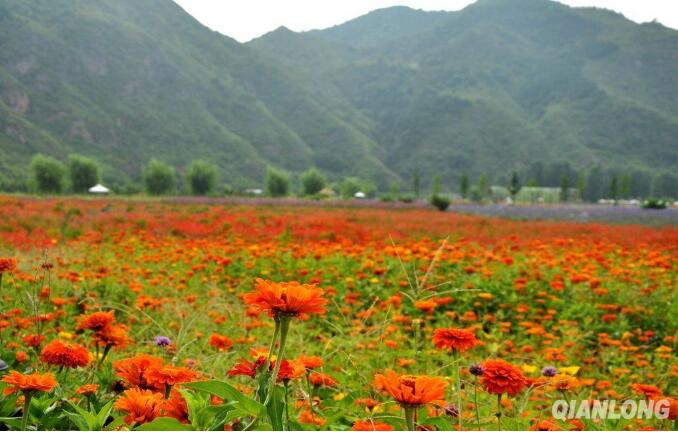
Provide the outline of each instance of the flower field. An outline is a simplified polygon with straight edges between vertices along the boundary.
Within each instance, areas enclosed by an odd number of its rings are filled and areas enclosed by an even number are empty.
[[[155,201],[0,198],[0,392],[0,429],[136,430],[451,430],[582,430],[675,429],[678,406],[678,308],[676,300],[678,273],[678,228],[508,220],[416,209],[338,208],[267,206],[254,207],[164,203]],[[631,419],[555,419],[552,404],[557,400],[667,400],[669,418]]]

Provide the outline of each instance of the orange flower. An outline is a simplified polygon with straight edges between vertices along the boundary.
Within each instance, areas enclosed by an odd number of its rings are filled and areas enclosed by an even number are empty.
[[[405,375],[400,376],[391,370],[387,370],[385,375],[379,374],[375,375],[373,386],[379,391],[385,391],[401,405],[407,407],[417,407],[435,401],[444,399],[444,394],[447,383],[444,379],[437,377]]]
[[[390,431],[394,430],[392,426],[386,423],[371,420],[361,421],[360,420],[353,423],[352,430],[355,431]]]
[[[125,391],[121,397],[115,403],[115,408],[126,413],[125,422],[130,425],[135,424],[141,424],[149,422],[160,416],[161,416],[165,401],[162,395],[148,390],[143,390],[135,388]]]
[[[335,387],[337,384],[336,380],[329,376],[329,375],[317,372],[312,372],[309,376],[309,380],[314,386],[318,386]]]
[[[80,386],[76,391],[76,395],[81,395],[90,396],[96,393],[98,390],[99,385],[97,384],[87,384]]]
[[[555,421],[549,419],[547,420],[542,420],[538,421],[530,427],[529,431],[558,431],[562,430],[556,423]]]
[[[445,328],[435,329],[433,338],[433,342],[438,349],[455,350],[462,352],[473,348],[478,342],[473,332],[465,329]]]
[[[280,365],[280,368],[277,376],[277,380],[282,381],[287,381],[298,378],[305,374],[306,370],[304,366],[300,362],[296,361],[290,361],[283,359]],[[274,369],[274,363],[270,366]]]
[[[83,367],[89,363],[90,359],[90,355],[88,351],[84,346],[74,343],[63,342],[59,340],[55,340],[45,345],[42,351],[40,357],[42,361],[52,365],[61,366],[70,368]]]
[[[112,346],[122,348],[128,345],[130,340],[127,333],[127,329],[121,325],[117,325],[115,326],[106,326],[95,334],[95,340],[99,345],[108,346]]]
[[[13,271],[16,268],[17,260],[13,258],[0,258],[0,274]]]
[[[95,312],[91,314],[80,317],[78,325],[76,328],[78,330],[89,330],[98,331],[103,329],[112,325],[115,321],[114,311],[109,311],[107,312]]]
[[[631,384],[631,389],[637,394],[645,396],[648,399],[656,399],[661,397],[663,393],[658,387],[651,385],[641,384],[635,383],[637,384]]]
[[[130,385],[139,387],[143,389],[152,389],[159,390],[164,387],[156,387],[148,381],[146,374],[151,369],[162,367],[163,359],[145,354],[140,354],[136,356],[115,362],[113,362],[113,367],[117,374],[119,376]]]
[[[165,386],[173,386],[181,383],[194,381],[198,376],[197,372],[185,367],[161,366],[163,367],[155,367],[148,370],[145,375],[148,383],[155,388],[162,388]]]
[[[307,370],[315,369],[323,366],[324,362],[323,359],[317,356],[309,356],[301,355],[298,359],[299,362],[304,365]]]
[[[209,339],[209,345],[214,348],[220,351],[224,351],[229,349],[233,346],[233,342],[229,337],[217,334],[218,333],[213,333]]]
[[[481,382],[487,391],[494,394],[500,394],[507,393],[513,396],[523,390],[527,384],[526,380],[520,369],[503,360],[488,360],[482,363],[483,371]]]
[[[43,374],[37,373],[29,374],[22,374],[16,371],[9,371],[11,372],[2,379],[2,381],[9,385],[4,391],[5,396],[18,391],[25,393],[29,393],[41,391],[48,392],[54,389],[58,384],[53,374],[49,373]]]
[[[165,402],[164,408],[166,416],[175,418],[186,425],[189,421],[189,416],[188,407],[186,401],[183,396],[179,391],[173,389],[170,394],[170,396]]]
[[[299,416],[299,423],[304,424],[313,424],[317,426],[323,426],[326,421],[321,417],[314,413],[309,409],[305,409]]]
[[[260,310],[268,312],[271,316],[276,315],[297,316],[301,314],[321,313],[325,312],[324,306],[328,301],[322,297],[323,290],[313,285],[301,284],[297,282],[277,282],[269,281],[258,278],[256,281],[255,292],[246,294],[243,297],[246,304],[258,307]]]

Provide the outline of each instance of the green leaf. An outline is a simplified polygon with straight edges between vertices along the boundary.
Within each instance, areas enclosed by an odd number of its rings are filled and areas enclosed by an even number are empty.
[[[245,412],[249,415],[255,417],[262,417],[266,411],[265,407],[257,401],[246,396],[242,393],[226,382],[215,380],[210,381],[203,381],[183,384],[184,387],[207,392],[227,401],[232,401],[236,402],[237,407]]]
[[[167,417],[160,417],[150,422],[139,426],[134,430],[141,431],[157,431],[161,430],[166,431],[189,431],[194,429],[189,425],[183,424],[175,418]]]
[[[267,406],[267,412],[273,428],[275,431],[283,430],[284,401],[285,393],[284,388],[278,386],[274,388],[272,397]]]

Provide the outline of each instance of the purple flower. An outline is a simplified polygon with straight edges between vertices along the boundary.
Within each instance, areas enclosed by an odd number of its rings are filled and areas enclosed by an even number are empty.
[[[542,369],[542,375],[543,375],[547,377],[551,377],[555,376],[558,372],[556,368],[552,366],[548,366]]]
[[[163,347],[167,346],[171,344],[171,340],[168,337],[164,336],[158,336],[154,337],[154,342],[156,346]]]
[[[484,370],[482,366],[477,364],[474,364],[469,367],[469,369],[470,373],[475,376],[479,376],[483,374]]]

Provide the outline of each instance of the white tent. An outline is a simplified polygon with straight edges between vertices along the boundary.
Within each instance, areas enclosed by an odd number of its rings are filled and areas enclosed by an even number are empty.
[[[88,189],[90,193],[102,194],[106,194],[110,192],[110,190],[104,186],[100,184],[98,184]]]
[[[354,194],[354,197],[358,199],[362,199],[366,198],[366,194],[361,191],[359,191]]]

